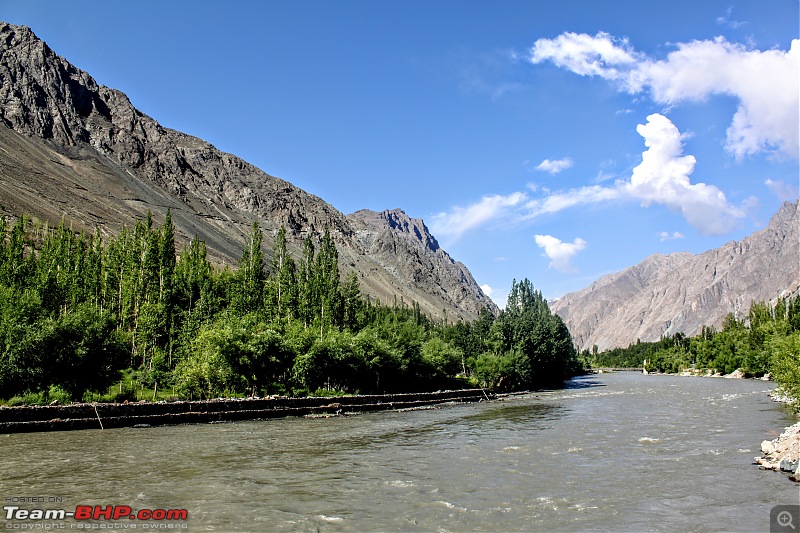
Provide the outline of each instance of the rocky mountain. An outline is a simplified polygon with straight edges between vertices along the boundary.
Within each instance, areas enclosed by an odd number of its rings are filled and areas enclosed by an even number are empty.
[[[591,349],[594,344],[601,350],[628,345],[638,339],[645,341],[658,340],[662,334],[683,333],[690,336],[698,333],[704,324],[719,328],[725,316],[732,311],[739,319],[746,318],[752,301],[774,302],[778,297],[796,295],[800,290],[800,211],[796,202],[784,204],[766,228],[738,241],[732,241],[719,248],[700,254],[681,253],[650,256],[639,264],[614,274],[602,277],[587,288],[560,298],[550,307],[565,321],[576,343],[583,349]]]
[[[97,84],[93,78],[56,54],[28,28],[0,22],[0,216],[18,216],[25,213],[56,224],[64,217],[73,229],[111,234],[152,210],[156,221],[171,209],[179,244],[195,235],[206,241],[211,257],[219,263],[236,264],[241,253],[243,240],[254,220],[264,229],[267,258],[278,229],[285,225],[290,249],[299,256],[303,239],[309,235],[318,241],[327,226],[339,250],[342,273],[357,272],[364,293],[383,301],[396,298],[407,303],[417,301],[424,312],[440,317],[446,312],[450,318],[473,318],[483,307],[497,308],[478,286],[466,268],[443,252],[420,219],[411,219],[399,210],[370,215],[360,211],[347,217],[323,200],[261,170],[235,156],[221,152],[203,140],[164,127],[135,108],[123,93]]]
[[[464,264],[455,261],[440,246],[421,219],[408,217],[400,208],[379,213],[368,210],[361,210],[347,216],[356,233],[356,237],[373,260],[380,264],[389,276],[388,283],[399,286],[411,279],[415,285],[422,287],[425,292],[443,301],[453,301],[462,309],[475,316],[485,307],[489,307],[485,301],[475,299],[473,295],[483,293]],[[398,262],[396,257],[403,257],[404,261]],[[459,280],[454,284],[447,280]]]

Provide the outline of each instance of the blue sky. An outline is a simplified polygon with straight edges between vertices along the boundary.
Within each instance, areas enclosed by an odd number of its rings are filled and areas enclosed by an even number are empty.
[[[512,280],[527,277],[550,299],[584,287],[602,275],[631,266],[653,253],[702,252],[763,228],[784,200],[797,199],[800,60],[797,0],[644,2],[424,1],[102,2],[57,2],[0,0],[0,20],[29,26],[58,53],[103,84],[126,92],[134,105],[166,126],[196,135],[328,201],[342,212],[403,208],[410,216],[423,218],[444,248],[463,263],[501,306]]]

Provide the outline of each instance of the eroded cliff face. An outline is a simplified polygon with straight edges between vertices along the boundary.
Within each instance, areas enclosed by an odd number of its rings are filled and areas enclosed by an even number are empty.
[[[601,278],[585,289],[565,296],[550,306],[564,320],[578,345],[583,349],[590,349],[596,344],[600,350],[629,345],[637,340],[656,341],[663,333],[696,335],[705,324],[720,327],[725,316],[732,311],[739,319],[746,316],[753,301],[774,302],[778,297],[796,294],[800,288],[800,216],[797,202],[784,204],[766,228],[738,241],[732,241],[719,248],[697,255],[686,253],[650,256],[641,263],[615,274]]]
[[[382,300],[396,296],[406,302],[418,301],[424,310],[440,318],[446,310],[450,317],[470,319],[484,306],[495,309],[464,266],[454,262],[445,252],[427,254],[428,243],[419,248],[403,246],[408,229],[399,223],[386,227],[370,239],[363,240],[364,222],[344,215],[323,200],[261,170],[231,154],[221,152],[203,140],[161,126],[157,121],[137,110],[123,93],[97,84],[94,79],[59,56],[27,28],[0,22],[0,188],[0,216],[28,213],[56,224],[64,215],[74,228],[111,234],[152,210],[157,221],[170,208],[180,242],[197,235],[207,243],[211,256],[219,263],[235,263],[241,253],[243,238],[254,220],[264,229],[267,253],[281,225],[287,228],[290,250],[298,254],[307,235],[317,240],[328,227],[339,249],[343,275],[356,271],[364,292]],[[436,243],[425,227],[426,238]],[[438,273],[433,279],[426,273]]]

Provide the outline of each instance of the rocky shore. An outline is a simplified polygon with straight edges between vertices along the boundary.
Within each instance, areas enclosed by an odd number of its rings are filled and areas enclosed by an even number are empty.
[[[279,397],[166,402],[142,402],[119,404],[85,403],[65,405],[0,407],[0,433],[10,433],[130,427],[143,427],[195,423],[210,423],[240,420],[254,420],[294,416],[330,416],[382,410],[405,410],[447,403],[477,402],[496,398],[481,389],[469,389],[426,393],[293,398]]]
[[[789,478],[794,481],[800,481],[800,422],[791,426],[787,427],[781,435],[771,441],[765,440],[761,443],[762,457],[755,457],[755,464],[759,464],[762,469],[789,472]]]

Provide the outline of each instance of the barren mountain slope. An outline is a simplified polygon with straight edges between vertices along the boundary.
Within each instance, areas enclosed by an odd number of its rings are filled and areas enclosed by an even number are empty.
[[[327,226],[339,249],[343,275],[355,270],[365,292],[382,300],[396,296],[407,302],[418,301],[423,310],[440,317],[446,309],[450,317],[472,318],[482,306],[496,307],[478,288],[468,271],[427,262],[452,261],[446,254],[414,257],[401,247],[391,260],[373,258],[368,248],[356,234],[351,221],[325,201],[266,173],[235,156],[221,152],[203,140],[164,127],[137,110],[123,93],[103,86],[53,52],[27,28],[0,22],[0,214],[18,216],[24,212],[57,224],[63,215],[74,228],[111,234],[152,209],[157,222],[170,207],[181,243],[196,234],[205,240],[216,262],[235,263],[241,252],[244,236],[255,219],[264,230],[267,253],[281,224],[287,228],[290,248],[297,254],[306,235],[318,241]],[[421,261],[426,269],[443,273],[434,282],[408,276],[415,268],[402,266],[409,261]],[[376,236],[375,243],[394,240],[395,227]],[[400,267],[390,272],[387,265]]]
[[[734,312],[739,319],[745,317],[753,301],[774,302],[778,297],[795,294],[800,286],[800,216],[797,202],[784,204],[766,228],[738,241],[732,241],[719,248],[697,255],[686,253],[650,256],[641,263],[615,274],[601,278],[585,289],[565,296],[551,306],[565,321],[580,348],[590,349],[595,344],[600,350],[627,345],[638,340],[655,341],[664,333],[695,335],[704,324],[719,327],[728,312]]]
[[[391,277],[393,283],[399,284],[410,279],[427,293],[443,302],[454,301],[459,307],[476,316],[484,308],[494,309],[494,304],[484,294],[463,264],[455,261],[440,246],[421,219],[408,217],[400,208],[379,213],[368,210],[362,210],[347,216],[356,232],[356,236],[371,258],[381,265]],[[401,263],[395,259],[399,256],[406,258]],[[455,284],[447,280],[459,280]]]

